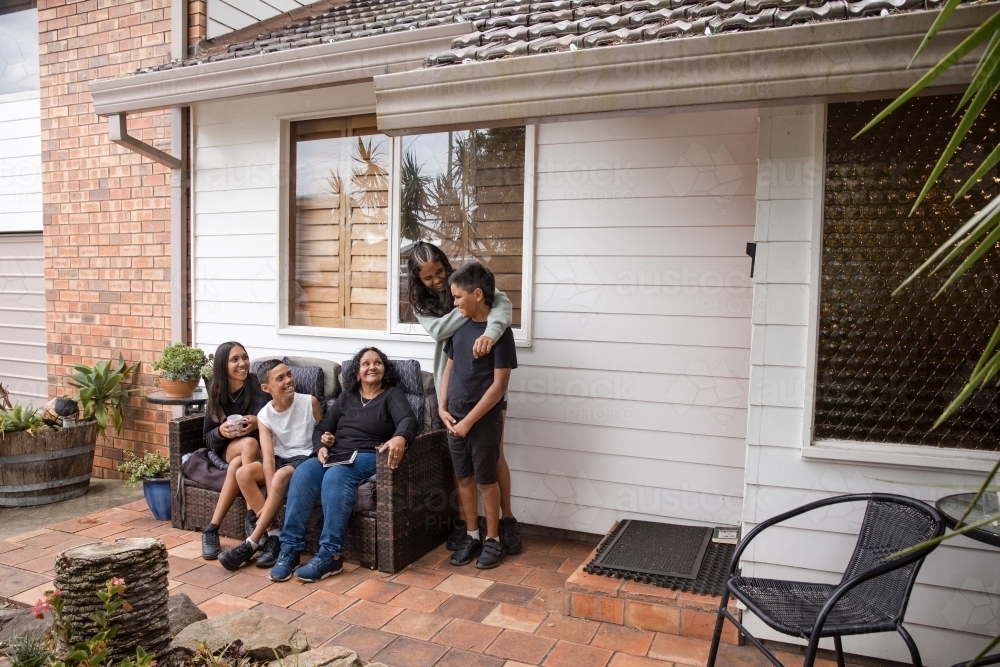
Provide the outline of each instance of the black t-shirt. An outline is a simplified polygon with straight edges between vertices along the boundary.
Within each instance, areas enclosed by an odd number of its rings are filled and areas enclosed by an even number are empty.
[[[457,418],[466,416],[476,405],[493,383],[495,368],[517,368],[517,361],[514,337],[510,329],[506,329],[489,354],[477,358],[473,357],[473,347],[476,340],[485,334],[487,322],[476,322],[469,319],[445,344],[444,349],[449,358],[454,361],[448,384],[448,411]]]
[[[403,436],[408,446],[417,435],[418,423],[402,389],[395,386],[390,386],[370,401],[362,401],[359,390],[344,391],[336,400],[316,426],[313,435],[313,451],[317,452],[322,447],[321,438],[324,432],[332,432],[336,440],[330,452],[348,452],[353,451],[372,452],[394,436]]]

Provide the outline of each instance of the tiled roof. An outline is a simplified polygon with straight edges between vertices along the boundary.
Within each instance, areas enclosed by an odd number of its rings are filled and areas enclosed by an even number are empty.
[[[475,31],[454,40],[451,50],[428,57],[424,66],[440,66],[517,56],[718,33],[783,27],[792,25],[884,15],[902,11],[938,8],[942,0],[733,0],[643,0],[609,3],[592,0],[554,0],[550,2],[531,2],[524,0],[505,0],[462,2],[454,0],[426,0],[418,3],[399,0],[357,0],[260,35],[251,41],[229,44],[223,50],[153,68],[158,71],[338,41],[452,23],[471,22]]]

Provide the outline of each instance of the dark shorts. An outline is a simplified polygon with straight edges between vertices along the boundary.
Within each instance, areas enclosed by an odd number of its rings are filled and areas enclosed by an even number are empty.
[[[503,429],[502,412],[499,405],[493,408],[477,422],[473,426],[465,438],[448,435],[448,446],[456,476],[459,480],[473,475],[478,484],[489,485],[497,482],[497,466]]]
[[[276,455],[275,456],[275,469],[276,471],[284,467],[289,466],[294,470],[295,469],[311,457],[303,455],[286,458]]]

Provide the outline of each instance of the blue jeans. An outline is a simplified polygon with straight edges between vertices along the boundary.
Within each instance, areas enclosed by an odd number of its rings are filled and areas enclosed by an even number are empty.
[[[376,453],[359,452],[353,465],[340,465],[326,468],[314,457],[301,464],[293,474],[287,494],[284,524],[280,536],[282,547],[289,547],[298,552],[305,551],[304,536],[307,524],[318,499],[322,500],[323,518],[323,527],[320,539],[320,552],[329,555],[341,555],[348,524],[352,515],[358,486],[376,472]]]

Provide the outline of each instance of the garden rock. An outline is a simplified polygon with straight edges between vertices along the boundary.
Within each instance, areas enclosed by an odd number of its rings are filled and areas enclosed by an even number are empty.
[[[168,611],[170,631],[171,635],[176,636],[181,630],[194,623],[207,619],[207,615],[193,603],[186,594],[180,593],[169,597],[168,606]]]
[[[339,646],[325,646],[296,655],[292,654],[287,656],[281,661],[272,661],[267,667],[363,667],[363,663],[355,652],[347,648]]]
[[[239,639],[248,658],[254,661],[263,662],[273,661],[276,656],[283,657],[297,651],[300,655],[308,650],[308,642],[304,633],[290,625],[251,609],[231,613],[190,624],[174,638],[175,658],[187,659],[194,655],[197,641],[203,641],[213,653],[220,651]]]
[[[50,619],[36,619],[29,610],[18,608],[0,609],[0,643],[10,644],[13,639],[20,637],[30,637],[41,638],[50,626]]]

